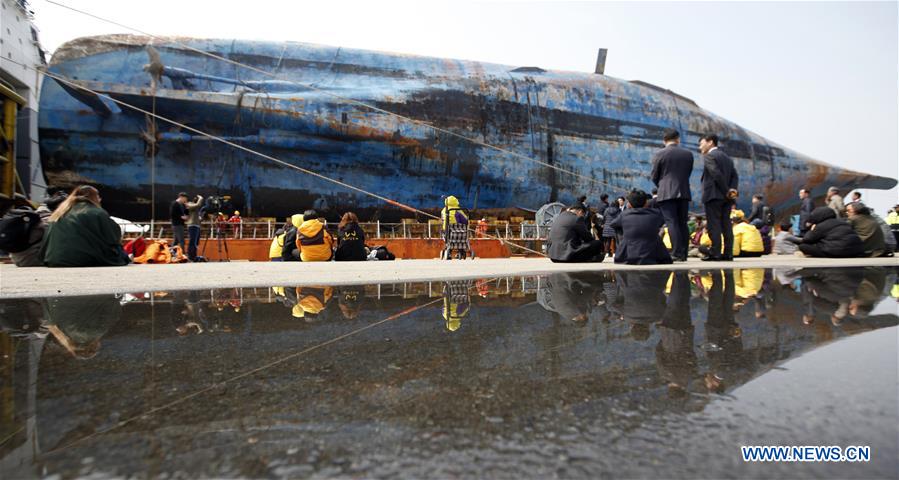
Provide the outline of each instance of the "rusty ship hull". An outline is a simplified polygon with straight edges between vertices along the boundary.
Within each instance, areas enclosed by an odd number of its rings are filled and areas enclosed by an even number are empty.
[[[892,188],[896,180],[833,167],[783,147],[699,107],[691,100],[647,83],[621,80],[603,74],[556,71],[305,44],[180,38],[163,41],[128,34],[73,39],[55,51],[49,70],[81,86],[300,167],[308,169],[415,208],[433,209],[442,204],[441,195],[456,195],[467,209],[535,209],[551,201],[569,202],[579,195],[621,194],[635,187],[650,190],[651,158],[666,127],[680,130],[685,147],[696,150],[700,134],[715,131],[738,166],[741,192],[763,193],[780,213],[797,208],[796,190],[805,186],[821,197],[829,185],[851,188]],[[67,187],[86,182],[102,187],[106,208],[114,215],[140,219],[150,215],[151,184],[155,183],[157,217],[163,218],[177,191],[231,195],[234,206],[252,215],[285,216],[312,206],[332,217],[349,208],[365,216],[397,217],[403,213],[397,206],[289,168],[162,121],[153,127],[145,115],[46,77],[40,104],[40,147],[44,170],[50,186]],[[146,68],[150,43],[165,67],[154,88]],[[698,193],[702,165],[697,157],[691,179],[695,195],[692,208],[700,211]],[[275,74],[276,78],[198,53],[196,49]],[[748,206],[750,194],[740,200]]]

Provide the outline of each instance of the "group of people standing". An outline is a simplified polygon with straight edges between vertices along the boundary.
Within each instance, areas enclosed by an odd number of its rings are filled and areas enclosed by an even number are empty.
[[[827,206],[816,208],[807,188],[800,191],[801,204],[798,235],[794,234],[791,221],[785,220],[780,226],[781,231],[772,239],[770,234],[774,224],[774,213],[759,194],[753,197],[753,208],[748,217],[734,206],[738,195],[739,176],[732,159],[720,148],[717,134],[707,134],[700,137],[699,148],[702,157],[701,198],[705,213],[704,223],[700,217],[690,225],[689,205],[692,200],[690,178],[694,164],[694,154],[681,146],[679,133],[674,129],[664,131],[664,147],[656,152],[652,159],[651,180],[656,187],[652,196],[641,190],[634,190],[609,205],[607,194],[600,197],[603,204],[599,210],[603,217],[600,241],[591,234],[590,213],[582,197],[554,219],[548,241],[548,255],[553,262],[579,262],[602,261],[605,255],[614,252],[616,263],[639,264],[664,264],[686,261],[693,245],[705,261],[732,261],[735,256],[760,256],[767,253],[790,253],[797,250],[803,255],[825,257],[849,257],[891,255],[896,243],[884,239],[890,232],[860,201],[861,194],[855,191],[853,202],[845,206],[837,188],[831,186],[826,197]],[[897,213],[895,230],[899,231],[899,213]]]

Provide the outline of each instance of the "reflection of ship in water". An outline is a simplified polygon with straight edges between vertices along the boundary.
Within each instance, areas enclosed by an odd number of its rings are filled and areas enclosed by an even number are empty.
[[[783,362],[839,336],[899,324],[898,316],[868,314],[895,280],[886,269],[799,271],[798,292],[788,278],[783,285],[765,271],[650,272],[630,271],[457,282],[426,282],[388,285],[252,288],[60,299],[0,301],[3,359],[5,390],[1,433],[0,470],[27,475],[36,471],[63,472],[89,453],[109,473],[148,468],[142,449],[123,451],[118,445],[139,441],[148,430],[164,437],[164,444],[181,445],[203,458],[203,450],[192,443],[197,431],[216,436],[225,448],[242,448],[229,431],[288,424],[336,425],[365,423],[372,416],[397,428],[478,432],[493,429],[553,428],[549,419],[560,406],[609,402],[641,413],[628,422],[656,414],[701,409],[719,393],[727,392]],[[158,418],[117,425],[120,421],[141,415],[150,406],[166,405],[207,387],[212,391],[155,414]],[[272,445],[316,435],[274,429]],[[191,471],[193,463],[177,456],[176,465],[151,463],[153,468]],[[457,328],[446,328],[464,300],[469,302]],[[229,383],[238,374],[275,362],[277,366]],[[73,442],[106,429],[114,430],[70,447]],[[830,317],[842,308],[847,313],[836,323]],[[451,403],[436,416],[434,405]],[[802,321],[813,307],[813,324]],[[253,477],[251,469],[232,472]]]

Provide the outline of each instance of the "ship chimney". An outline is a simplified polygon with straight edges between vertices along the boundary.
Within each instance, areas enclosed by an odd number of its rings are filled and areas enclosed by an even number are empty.
[[[599,48],[598,53],[595,70],[595,74],[603,75],[604,73],[605,64],[608,50],[605,48]]]

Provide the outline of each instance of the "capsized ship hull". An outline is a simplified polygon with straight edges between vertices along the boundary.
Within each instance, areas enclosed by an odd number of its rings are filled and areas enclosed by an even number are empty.
[[[153,44],[165,69],[154,92],[147,70],[149,38],[127,34],[79,38],[60,47],[52,58],[51,71],[111,97],[150,110],[165,117],[416,208],[431,209],[441,205],[441,195],[456,195],[465,207],[481,209],[536,208],[550,201],[570,202],[578,195],[622,194],[634,187],[650,190],[651,157],[667,127],[680,129],[685,146],[695,150],[701,133],[716,132],[739,169],[744,208],[753,193],[763,193],[780,212],[797,207],[796,190],[809,186],[818,197],[831,185],[852,188],[892,188],[897,180],[832,167],[787,149],[700,108],[693,101],[651,85],[594,74],[555,71],[304,44],[224,40],[178,39],[181,43],[277,74],[280,80],[194,52],[173,42]],[[178,191],[230,194],[235,206],[252,215],[284,216],[312,206],[332,216],[351,209],[363,215],[399,216],[397,207],[159,121],[154,142],[146,116],[48,79],[44,80],[40,113],[41,158],[51,187],[90,183],[103,188],[104,205],[113,215],[138,218],[150,217],[151,155],[155,150],[156,217],[165,217],[167,205]],[[391,112],[577,173],[573,175],[453,136],[378,110]],[[691,179],[696,196],[692,207],[697,210],[701,163],[697,158]],[[342,99],[353,99],[378,108],[373,109]]]

